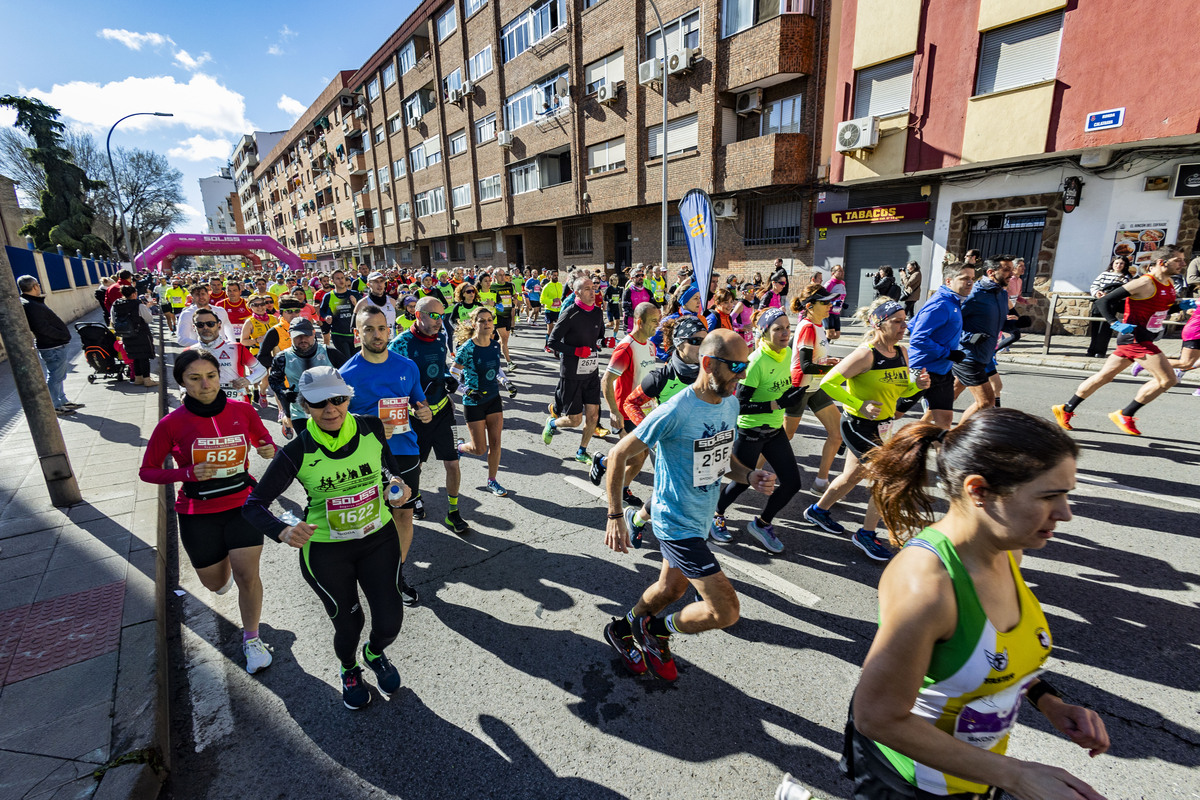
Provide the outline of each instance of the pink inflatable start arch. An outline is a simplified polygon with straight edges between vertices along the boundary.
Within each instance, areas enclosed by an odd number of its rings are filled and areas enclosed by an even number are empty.
[[[179,255],[248,255],[248,251],[254,250],[265,251],[293,270],[302,270],[303,263],[299,256],[271,237],[262,235],[236,234],[219,235],[215,234],[198,234],[168,233],[161,237],[134,258],[135,269],[144,269],[151,266],[157,271],[170,264]],[[258,266],[259,260],[251,255],[250,260]]]

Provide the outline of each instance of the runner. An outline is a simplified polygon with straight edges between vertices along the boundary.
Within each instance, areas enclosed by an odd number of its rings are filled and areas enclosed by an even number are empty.
[[[290,335],[290,327],[292,320],[298,318],[303,307],[302,303],[288,295],[284,295],[280,302],[280,311],[279,321],[267,331],[259,345],[258,360],[268,369],[277,355],[291,346]]]
[[[906,332],[904,304],[882,296],[858,314],[868,329],[866,341],[825,376],[818,387],[843,406],[841,430],[847,451],[843,472],[829,485],[818,502],[808,507],[802,514],[806,520],[830,533],[843,535],[846,530],[831,517],[830,509],[850,492],[867,474],[868,453],[882,444],[890,434],[897,398],[912,395],[930,385],[927,374],[921,371],[914,379],[910,374],[905,350],[899,344]],[[867,506],[863,525],[852,537],[852,542],[869,557],[879,562],[892,558],[893,552],[876,538],[875,531],[880,514],[872,500]]]
[[[160,311],[164,316],[167,321],[171,333],[174,334],[176,321],[173,306],[168,294],[172,288],[168,282],[166,277],[160,275],[156,283],[153,288],[153,292],[158,304]]]
[[[320,302],[319,312],[323,321],[322,330],[331,337],[330,343],[348,358],[352,357],[355,352],[353,327],[354,323],[354,309],[361,297],[358,293],[349,289],[344,271],[336,268],[332,274],[334,289],[326,294]]]
[[[646,271],[640,263],[633,267],[630,280],[622,293],[621,306],[621,315],[624,322],[623,328],[626,334],[631,333],[636,323],[634,313],[635,309],[644,302],[651,302],[660,307],[662,302],[656,302],[651,284],[646,277]]]
[[[454,297],[455,301],[443,318],[443,322],[446,329],[448,339],[452,345],[452,354],[456,348],[456,338],[459,326],[467,320],[475,309],[482,307],[478,300],[478,290],[473,284],[464,282],[455,289]],[[495,315],[488,309],[493,319]]]
[[[621,311],[621,300],[623,292],[623,279],[621,273],[615,272],[610,275],[608,284],[604,291],[604,297],[608,321],[612,329],[612,336],[616,337],[620,329]]]
[[[525,297],[528,308],[528,322],[531,324],[536,324],[539,311],[541,307],[541,296],[542,282],[539,278],[536,270],[532,270],[529,277],[524,284]]]
[[[256,297],[251,299],[249,303],[252,314],[245,322],[241,330],[240,343],[249,349],[250,353],[257,358],[261,350],[262,343],[267,334],[280,320],[270,314],[271,302],[266,298]],[[255,390],[259,404],[265,409],[270,406],[267,399],[268,391],[265,374]]]
[[[829,340],[833,341],[840,338],[841,332],[840,320],[847,294],[844,276],[844,265],[835,263],[831,269],[831,277],[824,287],[827,291],[834,295],[834,301],[825,324]]]
[[[246,321],[253,314],[249,305],[243,297],[243,286],[237,279],[231,279],[226,287],[225,298],[216,304],[225,310],[231,324],[235,330],[240,331]]]
[[[853,782],[855,798],[991,798],[1003,790],[1013,797],[1103,800],[1090,786],[1064,770],[1004,756],[1024,697],[1059,731],[1094,757],[1109,750],[1109,738],[1102,719],[1093,711],[1067,703],[1043,675],[1053,644],[1046,617],[1019,570],[1023,551],[1044,549],[1058,524],[1072,519],[1067,493],[1074,488],[1078,446],[1050,424],[1012,409],[985,409],[950,431],[924,422],[908,425],[875,454],[872,464],[875,499],[897,544],[907,544],[883,573],[879,587],[879,624],[850,707],[842,769]],[[926,460],[931,450],[936,452],[938,482],[951,499],[949,513],[935,521]]]
[[[840,361],[828,355],[828,338],[823,323],[830,312],[835,297],[818,284],[807,288],[791,301],[791,310],[800,316],[792,348],[791,375],[793,386],[804,389],[804,396],[785,409],[784,429],[789,439],[793,438],[805,410],[812,410],[825,429],[825,437],[817,472],[811,488],[814,493],[822,494],[829,484],[829,473],[842,441],[840,430],[840,413],[830,397],[813,382],[819,376],[823,376]]]
[[[330,366],[337,369],[345,363],[345,356],[338,350],[326,347],[318,339],[313,322],[301,317],[294,317],[289,326],[290,345],[273,358],[269,372],[268,385],[278,401],[280,410],[279,420],[286,438],[290,439],[297,428],[303,428],[308,418],[299,399],[296,388],[303,373],[309,369],[320,366]]]
[[[488,287],[481,287],[480,301],[485,300],[484,293],[488,292],[494,295],[494,306],[496,327],[505,359],[507,369],[511,371],[515,369],[509,350],[509,337],[514,324],[513,319],[513,307],[515,299],[515,290],[513,284],[509,281],[507,272],[502,266],[494,270],[494,278]]]
[[[699,316],[700,306],[700,295],[698,289],[693,285],[689,285],[676,295],[670,295],[667,306],[668,312],[663,318],[663,322],[667,322],[687,316]],[[655,349],[656,357],[661,361],[665,361],[669,355],[663,344],[663,337],[661,329],[650,338],[650,342]]]
[[[171,324],[172,334],[177,333],[177,321],[187,304],[189,299],[189,291],[183,288],[181,279],[177,278],[172,278],[171,287],[167,290],[166,295],[170,310],[168,316],[168,320]]]
[[[140,480],[157,485],[180,484],[175,506],[181,543],[202,584],[211,591],[224,595],[236,582],[247,671],[252,674],[272,664],[272,654],[258,635],[263,593],[259,567],[263,535],[243,519],[241,509],[255,483],[248,472],[251,446],[264,458],[271,458],[275,451],[273,441],[251,405],[227,400],[221,386],[221,367],[213,353],[194,348],[180,353],[174,361],[173,376],[185,394],[183,404],[158,421],[147,445],[139,473]],[[174,460],[174,468],[163,468],[168,455]]]
[[[580,445],[575,455],[575,461],[591,465],[591,457],[587,452],[587,447],[598,426],[600,397],[599,360],[598,350],[604,345],[606,329],[602,312],[595,305],[595,293],[590,278],[583,277],[574,282],[575,302],[562,313],[549,338],[549,347],[560,355],[559,379],[551,409],[552,415],[547,418],[542,435],[543,442],[548,446],[560,428],[571,428],[583,424]]]
[[[564,287],[559,281],[559,271],[553,268],[548,273],[547,280],[541,289],[540,294],[541,302],[545,308],[546,332],[544,350],[548,353],[553,353],[549,345],[549,338],[562,310],[563,292]]]
[[[193,315],[193,326],[200,340],[188,349],[212,352],[220,367],[220,383],[226,398],[249,402],[252,387],[263,379],[267,371],[250,352],[248,348],[236,341],[230,341],[223,336],[223,328],[216,314],[216,309],[211,307],[196,310]]]
[[[700,348],[700,367],[696,382],[653,411],[609,453],[608,514],[605,543],[612,551],[628,553],[630,537],[622,510],[623,474],[630,458],[652,447],[656,453],[652,508],[654,531],[664,557],[658,579],[623,618],[612,620],[604,629],[604,639],[617,651],[629,672],[642,675],[649,668],[657,677],[674,681],[678,673],[669,645],[670,635],[730,627],[739,618],[739,602],[733,587],[709,549],[707,539],[722,477],[727,474],[768,495],[773,491],[774,476],[762,470],[753,470],[733,459],[732,449],[739,403],[732,397],[747,366],[748,348],[742,340],[730,331],[713,331]],[[701,598],[662,620],[657,615],[686,593],[690,585]]]
[[[1152,265],[1146,274],[1114,289],[1096,302],[1095,307],[1118,334],[1116,350],[1108,358],[1100,371],[1080,384],[1072,398],[1064,404],[1051,407],[1057,421],[1064,430],[1073,430],[1071,422],[1077,408],[1083,401],[1109,382],[1135,362],[1151,373],[1152,378],[1138,390],[1133,401],[1123,409],[1109,413],[1109,418],[1118,428],[1132,435],[1142,435],[1136,424],[1136,415],[1141,408],[1178,383],[1169,360],[1154,342],[1163,335],[1164,322],[1170,309],[1178,303],[1172,277],[1181,273],[1186,267],[1183,251],[1172,247],[1154,251]],[[1178,302],[1179,308],[1194,309],[1197,303],[1193,298]],[[1116,315],[1122,303],[1124,308],[1120,322]]]
[[[444,307],[436,297],[426,297],[416,301],[417,319],[410,329],[397,336],[389,345],[390,350],[415,362],[420,375],[421,387],[433,416],[431,421],[414,420],[413,425],[417,438],[421,464],[425,463],[432,451],[444,466],[448,508],[442,524],[461,536],[469,531],[469,526],[461,517],[458,504],[461,479],[459,456],[456,446],[454,405],[449,395],[458,388],[458,380],[451,376],[447,364],[449,344],[443,323]],[[422,520],[426,514],[423,494],[418,483],[412,486],[415,519]]]
[[[456,329],[456,354],[451,373],[458,382],[463,396],[464,412],[470,438],[469,444],[459,440],[457,447],[458,453],[486,457],[488,466],[487,489],[497,496],[507,496],[507,491],[497,481],[501,452],[501,440],[503,425],[503,408],[498,388],[503,384],[511,398],[516,396],[516,389],[509,381],[501,368],[501,352],[498,340],[494,336],[494,313],[486,307],[477,306],[466,319],[459,322]],[[473,291],[470,284],[462,284]]]
[[[972,393],[973,401],[960,416],[960,424],[977,411],[997,405],[1002,386],[995,358],[999,338],[1008,313],[1008,299],[1007,286],[1014,268],[1010,256],[997,256],[985,261],[983,265],[984,277],[977,280],[961,307],[962,331],[960,347],[965,354],[964,359],[952,364],[956,397],[966,388]]]
[[[381,309],[387,321],[389,332],[388,339],[396,334],[397,309],[395,303],[385,292],[386,282],[382,273],[376,271],[370,273],[367,278],[367,291],[355,306],[355,317],[369,303]]]
[[[1182,373],[1195,368],[1200,361],[1200,308],[1194,308],[1188,322],[1183,329],[1180,355],[1169,362],[1175,370],[1178,377],[1182,378]],[[1200,395],[1200,388],[1193,393],[1195,397]]]
[[[403,311],[397,318],[396,322],[397,334],[402,333],[410,329],[416,321],[416,306],[418,299],[412,295],[407,295],[402,299],[401,304]]]
[[[375,674],[379,689],[389,696],[400,687],[400,675],[383,652],[401,632],[404,604],[400,541],[391,511],[409,501],[409,492],[397,476],[400,468],[389,450],[382,421],[375,415],[356,417],[347,412],[354,392],[331,367],[318,367],[305,372],[297,388],[309,420],[299,435],[278,452],[246,503],[243,515],[264,535],[298,549],[302,575],[324,605],[334,629],[333,647],[340,664],[343,704],[352,711],[369,705],[373,697],[363,682],[358,647],[365,620],[359,592],[360,586],[370,609],[372,627],[361,656]],[[268,507],[297,479],[307,493],[304,520],[290,525],[273,514]]]
[[[731,330],[736,330],[732,314],[736,301],[732,292],[727,289],[719,289],[712,298],[712,309],[705,318],[709,330],[720,328]]]
[[[953,423],[955,392],[953,366],[965,360],[966,354],[960,348],[963,337],[963,300],[971,293],[976,269],[971,265],[953,261],[942,265],[942,284],[928,301],[920,307],[910,325],[909,361],[911,369],[926,369],[930,378],[930,387],[918,395],[900,400],[896,406],[903,414],[920,399],[924,399],[926,410],[922,419],[949,430]]]
[[[806,394],[805,389],[792,386],[790,341],[791,329],[787,314],[782,308],[768,308],[756,313],[755,327],[759,332],[759,344],[749,358],[749,366],[742,375],[737,391],[740,408],[737,418],[737,435],[733,443],[733,456],[740,464],[757,465],[761,456],[771,466],[776,477],[776,484],[761,514],[748,522],[747,531],[769,552],[778,554],[785,548],[774,532],[772,520],[801,489],[801,479],[789,437],[784,430],[785,409],[797,405]],[[730,542],[733,537],[726,524],[725,512],[749,485],[745,482],[731,481],[722,489],[712,522],[712,538],[719,542]]]
[[[183,347],[189,347],[197,343],[199,339],[193,320],[196,312],[201,309],[211,309],[221,323],[221,335],[228,340],[235,341],[240,333],[239,329],[233,328],[225,310],[221,308],[210,305],[210,293],[208,285],[200,281],[191,286],[189,294],[191,303],[178,315],[176,333],[178,343]]]

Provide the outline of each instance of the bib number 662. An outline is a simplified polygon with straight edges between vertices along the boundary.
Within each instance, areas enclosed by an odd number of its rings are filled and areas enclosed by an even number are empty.
[[[237,460],[237,449],[224,449],[222,450],[208,450],[205,454],[205,462],[210,463],[218,463],[223,464],[235,461]]]

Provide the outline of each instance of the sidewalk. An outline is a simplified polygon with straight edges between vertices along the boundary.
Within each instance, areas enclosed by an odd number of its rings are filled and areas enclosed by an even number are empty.
[[[65,386],[68,399],[86,406],[60,423],[84,502],[67,510],[52,507],[7,361],[0,365],[0,568],[0,798],[156,797],[161,779],[146,762],[161,763],[157,745],[160,726],[159,657],[155,584],[160,507],[158,487],[139,483],[137,473],[143,447],[158,418],[158,391],[99,379],[93,386],[76,336],[72,364]],[[98,310],[80,321],[99,320]],[[94,776],[107,763],[114,768]]]

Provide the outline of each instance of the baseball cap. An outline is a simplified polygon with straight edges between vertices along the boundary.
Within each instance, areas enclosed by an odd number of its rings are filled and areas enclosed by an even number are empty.
[[[339,396],[353,397],[354,393],[353,388],[347,384],[337,370],[330,366],[319,366],[305,371],[300,378],[297,390],[301,397],[308,402],[318,402]]]
[[[680,341],[689,338],[700,332],[707,332],[707,328],[705,322],[698,317],[694,316],[679,317],[672,332],[672,341]]]
[[[835,295],[822,287],[818,287],[817,290],[810,295],[805,295],[803,300],[805,303],[814,302],[833,302]]]
[[[289,333],[293,335],[315,335],[315,328],[311,320],[304,317],[296,317],[291,322],[289,326]]]
[[[372,271],[367,277],[367,281],[379,280],[384,279],[384,275],[378,271]]]

